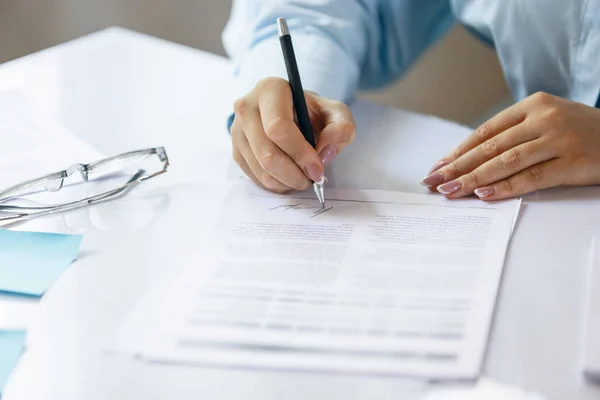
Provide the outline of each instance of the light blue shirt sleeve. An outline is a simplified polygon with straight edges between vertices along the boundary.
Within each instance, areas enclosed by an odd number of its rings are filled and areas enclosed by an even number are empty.
[[[493,43],[508,84],[515,99],[520,100],[538,91],[542,91],[592,106],[599,104],[600,82],[600,0],[527,0],[517,1],[489,0],[485,1],[461,0],[451,0],[451,5],[457,20],[471,28],[479,36]]]
[[[277,34],[276,21],[277,17],[285,17],[289,25],[304,88],[330,98],[345,101],[350,100],[359,88],[371,89],[381,87],[398,78],[414,63],[417,58],[452,27],[455,22],[448,0],[234,0],[231,16],[223,35],[224,44],[227,52],[233,61],[238,84],[239,96],[250,91],[259,80],[269,76],[287,77]]]

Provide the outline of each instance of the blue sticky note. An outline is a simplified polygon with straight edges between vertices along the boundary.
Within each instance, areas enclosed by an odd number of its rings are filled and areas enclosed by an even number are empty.
[[[25,346],[26,332],[24,331],[0,331],[0,395],[1,397],[4,388],[23,351]]]
[[[71,235],[47,233],[13,231],[0,228],[0,291],[27,295],[40,296],[49,288],[70,265],[76,257],[82,239],[82,235]]]

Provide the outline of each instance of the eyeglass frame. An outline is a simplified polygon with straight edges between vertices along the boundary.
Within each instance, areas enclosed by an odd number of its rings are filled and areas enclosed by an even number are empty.
[[[0,191],[0,212],[16,213],[5,217],[0,216],[0,224],[6,222],[11,223],[35,218],[75,209],[116,199],[123,196],[136,186],[147,180],[167,172],[170,163],[164,147],[154,147],[124,153],[98,160],[88,164],[76,163],[66,169],[22,182]],[[40,186],[47,182],[60,180],[60,185],[56,188],[43,187],[45,192],[56,192],[63,188],[65,180],[76,172],[80,173],[84,182],[89,182],[89,173],[96,169],[121,159],[126,159],[133,156],[149,156],[156,154],[164,167],[159,171],[146,176],[142,176],[146,171],[140,170],[124,184],[116,188],[85,198],[71,202],[53,205],[32,207],[26,206],[5,205],[1,203],[20,197],[12,195],[26,189]],[[37,211],[30,213],[25,211]]]

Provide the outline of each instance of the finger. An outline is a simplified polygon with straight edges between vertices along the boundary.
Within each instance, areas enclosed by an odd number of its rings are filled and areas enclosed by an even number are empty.
[[[248,177],[258,186],[268,190],[272,190],[263,185],[256,177],[248,165],[245,159],[237,149],[234,149],[233,156],[234,159],[237,164]]]
[[[260,169],[265,171],[271,176],[288,187],[299,190],[303,190],[309,187],[311,183],[305,174],[295,162],[289,157],[272,141],[265,134],[260,114],[256,111],[245,115],[241,120],[248,144],[253,156],[251,157],[242,150],[241,151],[252,170],[254,171],[256,167],[255,162],[258,162]]]
[[[475,189],[482,187],[507,178],[516,174],[532,166],[546,161],[556,157],[557,153],[551,146],[546,146],[542,140],[536,140],[514,147],[485,163],[471,172],[449,182],[443,184],[437,187],[438,191],[450,198],[457,198],[473,194]]]
[[[290,191],[292,189],[275,178],[263,168],[257,160],[244,134],[242,132],[242,137],[236,139],[234,154],[234,158],[247,175],[260,186],[279,193]],[[236,149],[239,154],[236,154]]]
[[[525,120],[526,114],[526,110],[520,102],[497,114],[479,127],[451,153],[435,164],[430,173],[452,162],[469,151],[487,140],[508,129],[519,124]]]
[[[539,164],[534,165],[506,179],[487,186],[476,189],[475,194],[480,198],[486,201],[500,200],[520,196],[538,190],[561,185],[563,184],[565,166],[563,165],[563,161],[559,159],[553,159]]]
[[[259,186],[269,190],[271,190],[271,188],[265,186],[256,176],[246,161],[240,150],[241,147],[249,148],[246,138],[244,134],[236,120],[234,120],[234,123],[230,129],[232,138],[232,155],[235,162],[252,181]]]
[[[261,88],[261,94],[259,98],[259,104],[260,116],[264,130],[265,136],[287,155],[311,181],[320,182],[324,174],[324,168],[317,152],[306,140],[294,121],[294,115],[293,102],[290,88],[287,82],[277,80],[262,84],[270,87]],[[308,179],[304,179],[299,182],[281,180],[287,184],[298,189],[305,189],[310,183]],[[271,171],[273,175],[279,178],[278,171]],[[251,146],[255,145],[250,141]]]
[[[427,187],[435,187],[460,177],[474,170],[488,161],[520,145],[539,138],[540,134],[533,130],[525,129],[523,124],[509,128],[509,129],[489,139],[462,155],[452,162],[445,166],[431,173],[421,181],[421,184]]]
[[[356,127],[354,119],[350,110],[344,103],[319,97],[315,98],[319,104],[324,120],[323,122],[324,126],[320,133],[317,148],[321,162],[325,165],[329,164],[336,156],[341,151],[353,142],[356,135]]]

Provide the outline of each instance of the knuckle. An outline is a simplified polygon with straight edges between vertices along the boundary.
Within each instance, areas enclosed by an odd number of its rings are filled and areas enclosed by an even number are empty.
[[[270,77],[260,80],[256,85],[256,90],[260,92],[277,90],[283,87],[288,87],[288,83],[284,79],[277,77]]]
[[[551,95],[547,93],[542,91],[538,91],[529,97],[529,98],[534,104],[541,105],[546,105],[553,104],[554,102],[554,97]]]
[[[450,163],[440,171],[443,175],[444,176],[444,180],[448,180],[453,179],[461,175],[459,167],[454,163]]]
[[[541,165],[538,165],[534,166],[529,169],[529,173],[531,180],[535,182],[539,182],[543,180],[545,174],[544,167],[540,166]]]
[[[546,105],[543,112],[542,117],[544,122],[548,123],[550,127],[555,127],[558,125],[562,125],[565,121],[565,114],[560,106],[556,105]]]
[[[489,122],[486,122],[481,125],[475,130],[474,134],[476,138],[482,141],[486,140],[492,136],[492,132],[493,132],[492,128]]]
[[[284,139],[287,133],[286,130],[289,126],[289,121],[282,117],[279,116],[272,119],[265,128],[265,133],[268,138],[274,142],[278,142]]]
[[[489,157],[497,155],[499,146],[498,139],[494,137],[492,137],[484,142],[482,146],[482,151],[484,155]]]
[[[474,189],[484,185],[480,185],[481,181],[479,174],[475,171],[471,173],[466,177],[466,181],[470,187],[471,185],[472,187]]]
[[[458,147],[451,152],[450,157],[451,160],[455,160],[459,158],[463,155],[463,152],[461,148],[459,147]]]
[[[520,161],[521,163],[522,156],[520,151],[516,149],[515,149],[505,152],[500,156],[500,160],[504,168],[513,168],[519,165]]]
[[[259,163],[264,170],[269,171],[273,170],[275,168],[279,161],[279,157],[274,151],[268,150],[266,151],[265,151],[260,155],[258,159]]]
[[[341,142],[345,145],[351,144],[354,140],[356,135],[356,128],[354,122],[347,121],[342,123],[341,123],[339,128],[341,137],[340,138]]]
[[[237,99],[234,103],[234,107],[235,115],[240,117],[244,117],[248,110],[250,106],[249,105],[249,100],[245,97],[244,97]]]
[[[298,163],[300,162],[300,161],[303,157],[304,153],[303,149],[297,148],[290,154],[289,155],[291,159]]]
[[[275,189],[279,186],[278,181],[273,177],[266,171],[262,171],[257,178],[258,178],[261,183],[266,187],[271,189]]]
[[[460,175],[460,169],[457,163],[452,163],[448,165],[448,171],[453,175],[451,176],[456,176]]]
[[[515,178],[510,178],[503,181],[500,185],[499,183],[498,187],[500,194],[505,195],[507,195],[512,194],[515,186],[514,181]]]
[[[330,100],[330,104],[332,108],[334,108],[341,109],[345,111],[349,111],[349,109],[345,103],[341,101],[337,100]]]

